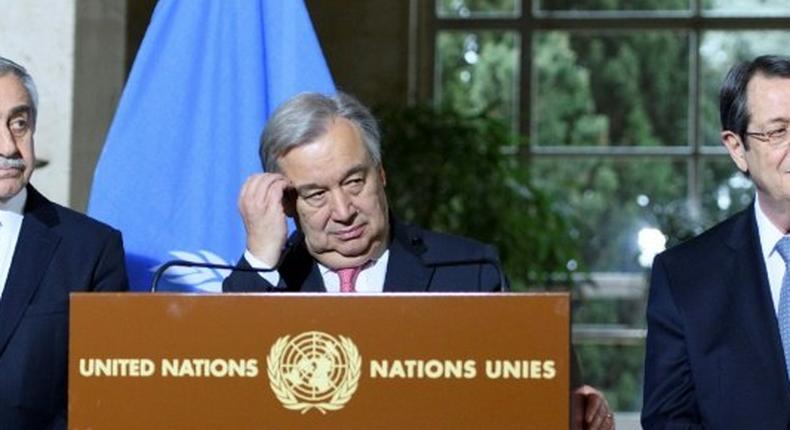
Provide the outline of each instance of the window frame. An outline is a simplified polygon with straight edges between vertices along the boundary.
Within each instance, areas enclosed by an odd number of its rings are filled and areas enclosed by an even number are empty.
[[[416,98],[434,100],[438,74],[435,51],[437,37],[440,31],[481,31],[488,30],[511,31],[520,34],[520,42],[518,88],[518,131],[534,140],[535,127],[532,121],[531,108],[535,102],[532,88],[535,81],[532,62],[533,36],[535,32],[559,30],[594,32],[622,31],[681,30],[688,33],[689,40],[688,145],[676,147],[663,146],[651,147],[628,146],[588,147],[581,146],[529,145],[525,147],[525,157],[536,158],[601,157],[619,159],[630,157],[658,157],[670,160],[685,160],[687,167],[687,199],[692,217],[701,214],[702,171],[705,160],[726,158],[727,153],[724,147],[704,145],[700,115],[700,46],[702,34],[707,31],[787,30],[790,26],[790,12],[784,16],[751,15],[744,16],[702,11],[700,0],[690,0],[690,9],[682,11],[538,11],[538,0],[521,0],[519,17],[439,17],[436,8],[437,0],[411,0],[412,26],[422,24],[422,28],[413,28],[411,34],[422,34],[422,37],[414,37],[410,44],[414,49],[419,42],[422,54],[412,55],[412,62],[421,59],[423,63],[417,67],[410,67],[410,72],[420,74],[410,78],[409,99],[413,102]]]

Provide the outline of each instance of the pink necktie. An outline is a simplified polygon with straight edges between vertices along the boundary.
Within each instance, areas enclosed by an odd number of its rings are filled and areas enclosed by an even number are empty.
[[[340,292],[347,293],[356,292],[354,285],[357,277],[361,270],[361,267],[353,267],[336,270],[340,280]]]

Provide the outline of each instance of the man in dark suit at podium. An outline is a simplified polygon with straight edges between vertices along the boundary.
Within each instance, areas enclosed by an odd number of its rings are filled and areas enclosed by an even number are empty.
[[[738,169],[751,177],[756,189],[756,198],[750,206],[697,237],[660,254],[654,261],[647,312],[648,328],[642,422],[645,429],[790,429],[790,384],[787,379],[790,366],[790,273],[787,264],[790,258],[790,57],[764,56],[737,65],[730,70],[720,91],[721,139]]]
[[[33,135],[36,125],[37,99],[34,83],[24,68],[0,56],[0,416],[0,430],[66,429],[67,408],[68,293],[83,291],[119,291],[128,289],[120,232],[50,201],[27,183],[35,166]]]
[[[293,99],[276,111],[262,135],[261,154],[267,173],[251,176],[242,189],[239,205],[247,232],[247,247],[241,266],[272,267],[280,263],[279,270],[270,274],[234,272],[224,284],[225,291],[268,291],[274,289],[292,291],[319,291],[398,292],[498,291],[503,289],[495,252],[492,247],[464,238],[431,232],[403,224],[391,216],[384,190],[386,179],[381,162],[378,126],[366,108],[349,96],[341,94],[334,98],[313,94],[304,94]],[[294,216],[298,222],[298,232],[286,242],[286,216]]]
[[[495,250],[490,246],[465,238],[429,231],[401,223],[391,215],[385,191],[386,177],[382,164],[379,131],[375,117],[354,98],[341,93],[332,97],[307,92],[294,98],[277,109],[262,134],[260,156],[267,172],[251,176],[243,186],[239,199],[239,207],[247,233],[245,254],[238,264],[241,269],[277,267],[276,271],[264,273],[236,270],[224,281],[223,290],[227,292],[276,291],[371,293],[390,292],[493,292],[507,289]],[[614,424],[603,395],[591,387],[585,386],[576,390],[579,395],[587,398],[586,420],[590,428],[610,429]],[[299,231],[287,239],[287,217],[294,217]]]

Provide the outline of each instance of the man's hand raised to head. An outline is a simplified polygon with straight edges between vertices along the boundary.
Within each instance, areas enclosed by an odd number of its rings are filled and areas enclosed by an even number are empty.
[[[283,201],[289,183],[283,175],[276,173],[263,173],[250,176],[243,186],[239,196],[238,205],[246,230],[246,242],[247,250],[268,267],[274,267],[278,262],[287,238],[287,217],[292,209]]]

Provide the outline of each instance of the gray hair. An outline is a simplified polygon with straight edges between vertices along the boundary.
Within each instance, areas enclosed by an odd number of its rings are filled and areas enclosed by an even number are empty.
[[[369,155],[377,166],[381,166],[380,133],[377,122],[369,110],[356,99],[348,94],[340,92],[333,96],[316,93],[302,93],[289,100],[277,108],[265,127],[260,140],[259,154],[265,170],[269,172],[278,172],[277,161],[291,149],[314,141],[327,132],[328,127],[333,119],[341,117],[351,121],[360,131]]]
[[[0,56],[0,77],[4,76],[10,73],[19,78],[27,93],[31,106],[33,121],[35,125],[37,115],[38,97],[38,93],[34,82],[32,78],[25,68],[18,64],[4,57]]]

